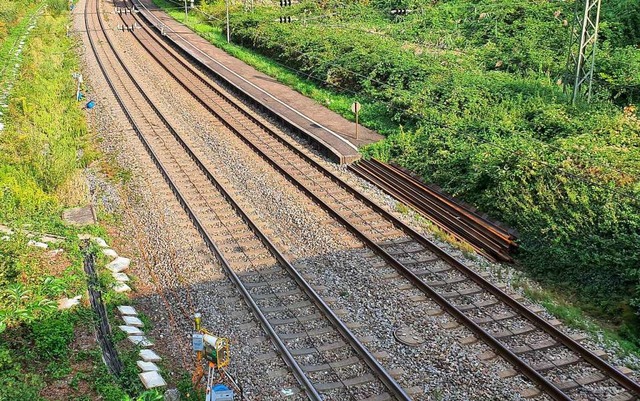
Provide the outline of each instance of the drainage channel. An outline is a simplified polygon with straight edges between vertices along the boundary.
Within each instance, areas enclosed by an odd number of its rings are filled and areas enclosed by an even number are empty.
[[[87,239],[82,247],[84,255],[84,268],[87,278],[89,297],[92,309],[97,314],[96,327],[96,334],[102,353],[103,359],[109,370],[114,375],[119,376],[123,370],[123,366],[113,343],[111,331],[105,306],[102,298],[97,275],[95,269],[95,256],[91,250]]]

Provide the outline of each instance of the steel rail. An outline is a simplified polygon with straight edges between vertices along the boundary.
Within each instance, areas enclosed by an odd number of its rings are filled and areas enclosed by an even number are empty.
[[[364,203],[422,245],[440,257],[447,263],[465,274],[484,289],[519,313],[537,327],[551,335],[557,341],[579,355],[586,361],[605,373],[624,388],[636,394],[640,394],[640,385],[600,358],[561,331],[492,284],[456,259],[448,253],[367,198],[357,190],[351,187],[332,172],[326,169],[318,162],[273,132],[249,113],[246,117],[263,129],[272,134],[274,138],[283,144],[327,177]],[[521,372],[544,390],[556,400],[568,400],[567,395],[533,369],[494,338],[485,340],[490,344],[496,344],[494,349],[507,360],[521,360],[514,363],[517,367],[521,365]],[[299,188],[327,211],[343,223],[353,233],[359,237],[363,234],[329,206],[245,137],[235,128],[225,121],[224,123],[235,132],[246,143]],[[421,282],[421,286],[426,293],[435,292],[428,285],[403,265],[396,261],[402,267],[400,273],[407,272],[412,279]],[[245,113],[230,96],[220,92],[203,79],[199,77],[212,90],[224,97],[241,112]],[[451,310],[453,315],[465,316],[462,311],[455,312],[456,307],[442,297],[443,306],[446,310]],[[381,256],[394,259],[370,239],[367,239],[378,249]],[[189,92],[214,114],[220,116],[192,91]],[[214,73],[205,64],[197,63]],[[192,55],[187,57],[197,61]],[[484,337],[482,333],[477,331],[479,336]],[[466,318],[462,317],[460,321],[464,322]],[[471,322],[470,330],[475,323]],[[193,71],[193,66],[187,66]]]
[[[325,315],[338,331],[356,351],[369,367],[376,373],[378,377],[398,400],[407,400],[411,399],[402,388],[388,372],[356,337],[322,298],[303,277],[242,208],[232,194],[227,191],[193,151],[178,133],[171,129],[173,135],[187,153],[209,180],[216,188],[267,248],[285,268],[305,293]],[[148,52],[165,70],[171,72],[164,63],[160,61],[155,53]],[[135,38],[143,48],[147,49],[147,45],[134,33]],[[154,35],[148,34],[153,39],[157,39]],[[165,124],[169,123],[162,117]]]
[[[412,400],[407,394],[368,350],[355,336],[323,300],[311,286],[300,274],[246,213],[235,199],[203,163],[164,117],[155,107],[139,85],[133,78],[124,65],[120,57],[116,55],[119,61],[139,91],[156,112],[158,116],[194,162],[216,188],[267,248],[285,268],[312,301],[325,315],[335,328],[347,341],[370,368],[398,400]],[[225,266],[228,273],[233,277],[235,282],[250,299],[252,308],[260,316],[260,320],[268,326],[270,334],[280,341],[279,337],[250,295],[213,241],[205,231],[203,226],[192,211],[187,212],[197,224],[207,243],[216,250],[217,254]],[[312,387],[315,393],[312,398],[321,397],[317,392],[300,367],[300,374]],[[291,359],[294,364],[299,367],[283,343],[284,351]],[[190,207],[180,193],[180,197],[184,202],[183,207]],[[146,150],[153,151],[144,138]],[[172,188],[179,193],[178,188],[171,182]],[[146,49],[146,45],[136,36],[141,45]],[[154,152],[153,157],[160,162]],[[165,180],[170,179],[167,173]]]
[[[456,237],[471,244],[478,251],[492,260],[514,261],[508,254],[508,246],[487,231],[485,227],[474,224],[467,220],[466,214],[453,212],[452,209],[420,193],[418,187],[407,181],[403,178],[373,164],[360,162],[349,166],[349,169],[361,177],[372,182],[388,194],[398,199],[418,211],[434,219],[436,224]]]
[[[499,224],[480,215],[473,210],[460,204],[452,197],[442,193],[416,178],[410,173],[404,169],[392,163],[384,165],[387,168],[395,174],[402,177],[408,182],[413,184],[429,193],[432,197],[437,199],[441,202],[446,205],[446,207],[454,212],[467,214],[470,219],[477,224],[487,228],[497,237],[507,242],[512,242],[516,240],[516,236]],[[383,165],[382,162],[372,158],[374,164]]]
[[[96,47],[90,34],[88,34],[89,40],[101,70],[107,82],[131,125],[158,169],[181,205],[194,224],[196,228],[227,273],[239,290],[248,306],[259,320],[263,328],[268,334],[270,338],[291,370],[296,379],[302,386],[311,400],[322,401],[323,398],[308,379],[301,368],[286,347],[251,296],[248,290],[237,275],[231,268],[229,263],[223,255],[221,251],[206,231],[203,224],[193,211],[183,195],[172,180],[164,166],[155,152],[150,145],[117,91],[98,55]],[[127,73],[129,73],[117,54],[107,35],[105,34],[110,47]],[[96,7],[100,24],[104,33],[104,27],[100,17],[97,2]],[[89,27],[85,6],[85,25]],[[152,103],[149,104],[155,109]],[[142,94],[147,100],[146,95]]]
[[[417,192],[418,198],[422,199],[426,197],[426,201],[436,202],[442,209],[454,215],[462,215],[466,220],[466,224],[470,224],[474,228],[484,233],[489,238],[500,243],[504,242],[506,248],[513,242],[514,237],[506,231],[492,222],[463,207],[445,195],[428,187],[427,185],[413,177],[398,167],[391,164],[387,164],[375,159],[361,160],[358,164],[363,164],[374,169],[387,176],[399,180],[413,192]],[[425,193],[423,196],[421,190]]]
[[[324,130],[348,146],[357,151],[357,147],[340,135],[332,130],[302,113],[281,100],[275,97],[270,93],[261,88],[226,66],[200,50],[196,47],[192,45],[193,48],[201,53],[211,61],[220,66],[220,67],[255,89],[259,91],[284,107],[298,115],[312,124]],[[166,26],[160,19],[155,16],[140,0],[137,0],[140,5],[152,16],[157,20],[159,25]],[[187,43],[191,43],[176,31],[169,31]],[[159,31],[161,30],[161,27],[156,25],[145,17],[145,19]],[[316,140],[328,146],[330,146],[320,138],[316,138]],[[292,126],[296,126],[297,125],[291,122]],[[253,98],[250,94],[249,96]]]

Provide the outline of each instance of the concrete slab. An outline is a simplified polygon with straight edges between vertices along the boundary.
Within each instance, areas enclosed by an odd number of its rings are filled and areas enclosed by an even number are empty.
[[[142,361],[138,360],[140,361],[137,361],[137,365],[143,372],[152,371],[159,371],[160,369],[156,364],[152,362]]]
[[[149,349],[144,349],[139,352],[139,356],[145,361],[152,362],[158,362],[162,360],[162,358],[153,351]]]
[[[118,326],[122,331],[131,336],[133,336],[137,335],[141,336],[144,334],[138,327],[125,325],[122,325]]]
[[[41,242],[50,243],[58,243],[63,242],[63,239],[60,238],[47,235],[44,235],[40,238]]]
[[[124,273],[112,273],[112,275],[116,281],[121,282],[126,282],[130,280],[128,276]]]
[[[131,288],[126,284],[119,282],[114,285],[113,290],[118,293],[127,292],[131,291]]]
[[[117,258],[118,256],[117,252],[115,250],[108,248],[102,250],[103,254],[113,259]]]
[[[45,243],[32,240],[29,240],[27,244],[27,245],[36,247],[44,249],[46,249],[48,248],[48,244]]]
[[[89,206],[73,208],[63,211],[62,216],[63,220],[70,224],[75,225],[82,226],[87,225],[96,224],[97,218],[95,211],[91,205],[87,205]]]
[[[149,347],[154,345],[155,344],[146,337],[147,336],[141,335],[133,335],[128,337],[128,338],[133,344],[138,345],[142,347]]]
[[[123,271],[127,269],[129,267],[130,263],[130,258],[118,257],[117,258],[108,264],[106,266],[107,269],[114,273],[118,273]]]
[[[134,307],[122,305],[117,307],[119,311],[122,315],[127,315],[134,316],[138,314]]]
[[[70,299],[71,298],[62,298],[57,301],[58,305],[58,310],[68,309],[79,304],[80,303],[81,295],[79,295],[75,297]]]
[[[159,387],[166,386],[166,382],[162,377],[157,371],[151,371],[147,372],[139,373],[139,377],[145,387],[145,388],[149,389]]]
[[[94,237],[93,240],[97,245],[103,248],[108,248],[108,245],[105,240],[99,237]]]
[[[124,321],[126,325],[130,326],[139,327],[143,327],[144,323],[138,318],[133,316],[121,316]]]

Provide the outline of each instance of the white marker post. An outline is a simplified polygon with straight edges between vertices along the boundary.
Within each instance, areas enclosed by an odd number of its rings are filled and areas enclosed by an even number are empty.
[[[358,139],[358,126],[359,112],[361,108],[361,104],[360,103],[356,101],[351,106],[351,110],[355,115],[355,139]]]

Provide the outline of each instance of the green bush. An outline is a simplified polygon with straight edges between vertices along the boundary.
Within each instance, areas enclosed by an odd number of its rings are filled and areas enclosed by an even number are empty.
[[[32,326],[36,351],[42,360],[52,360],[65,358],[69,352],[69,346],[73,340],[74,336],[74,323],[75,321],[69,313],[65,313],[60,315],[34,322]]]
[[[385,127],[386,140],[366,148],[365,155],[392,159],[521,231],[519,261],[534,277],[551,283],[570,297],[584,301],[589,311],[618,325],[620,332],[640,343],[633,331],[638,325],[637,309],[640,304],[640,205],[640,127],[635,103],[639,100],[640,56],[636,47],[640,3],[630,0],[613,0],[602,4],[602,25],[592,103],[572,106],[561,85],[565,75],[568,45],[575,3],[538,1],[524,2],[455,0],[446,2],[382,0],[362,3],[325,1],[310,8],[301,5],[288,8],[259,7],[247,13],[237,8],[232,14],[232,41],[263,54],[321,86],[366,104],[362,121],[375,128]],[[298,22],[284,25],[275,22],[284,12]],[[391,8],[411,8],[407,16],[391,16]],[[209,11],[223,18],[219,1]]]

